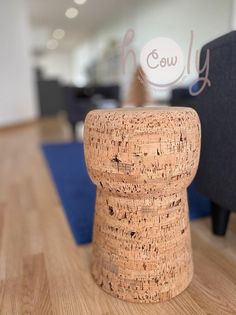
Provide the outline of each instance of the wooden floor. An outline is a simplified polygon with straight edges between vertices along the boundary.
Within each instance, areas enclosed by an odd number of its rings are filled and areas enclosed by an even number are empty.
[[[201,219],[192,223],[192,237],[195,271],[194,279],[188,289],[176,298],[162,304],[142,305],[127,303],[109,296],[96,286],[90,275],[90,262],[91,246],[76,246],[73,239],[57,194],[39,147],[42,141],[55,141],[68,138],[68,130],[60,128],[61,119],[0,132],[0,305],[0,314],[16,315],[21,314],[76,314],[106,315],[131,314],[135,315],[144,314],[189,314],[236,314],[236,216],[232,214],[228,235],[224,238],[217,238],[211,234],[209,219]]]

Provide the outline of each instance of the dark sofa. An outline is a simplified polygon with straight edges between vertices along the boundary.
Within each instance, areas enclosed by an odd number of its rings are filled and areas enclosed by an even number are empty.
[[[70,86],[64,87],[65,104],[65,108],[67,113],[67,117],[71,127],[74,138],[76,138],[76,124],[79,122],[84,120],[88,112],[94,109],[99,109],[103,101],[110,100],[115,101],[116,106],[120,106],[120,89],[118,85],[109,85],[107,86],[93,86],[81,88]]]
[[[199,167],[195,180],[198,191],[209,197],[212,202],[212,212],[213,232],[218,235],[224,235],[226,230],[231,210],[236,212],[236,30],[230,33],[218,38],[204,46],[201,51],[200,60],[200,67],[201,69],[205,61],[207,49],[209,49],[210,54],[209,71],[209,79],[211,83],[211,87],[206,87],[203,91],[197,98],[195,109],[198,113],[200,118],[202,129],[202,142],[201,155]]]

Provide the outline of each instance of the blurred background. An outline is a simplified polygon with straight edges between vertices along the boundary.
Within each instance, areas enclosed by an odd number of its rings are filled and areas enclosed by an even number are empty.
[[[0,59],[0,127],[8,126],[46,117],[64,117],[68,124],[72,136],[76,138],[81,135],[78,126],[83,120],[89,109],[120,106],[125,103],[136,70],[133,65],[132,60],[128,61],[125,74],[121,70],[121,46],[124,36],[128,29],[132,28],[136,33],[130,46],[135,53],[138,62],[141,49],[151,39],[158,36],[170,37],[176,41],[187,56],[191,30],[194,31],[193,51],[200,50],[203,45],[218,36],[228,32],[234,28],[236,23],[236,7],[233,0],[129,0],[59,0],[10,0],[6,1],[0,0],[0,17],[1,23],[0,38],[1,42]],[[191,74],[178,88],[177,94],[171,88],[164,90],[150,91],[151,99],[153,104],[166,104],[190,102],[187,88],[197,75],[193,58]]]

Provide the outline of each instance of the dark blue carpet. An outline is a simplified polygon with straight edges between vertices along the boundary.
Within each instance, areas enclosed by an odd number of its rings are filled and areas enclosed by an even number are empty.
[[[87,173],[84,159],[83,144],[75,142],[76,143],[46,144],[42,146],[48,165],[50,169],[59,195],[63,206],[65,210],[68,221],[75,239],[78,244],[84,244],[91,241],[93,218],[95,199],[95,187],[90,180]]]
[[[78,244],[84,244],[91,241],[94,208],[95,202],[95,195],[96,191],[94,186],[88,176],[84,160],[83,144],[75,142],[74,143],[50,144],[43,145],[42,148],[50,169],[59,195],[72,231],[75,239]],[[194,182],[188,190],[190,214],[190,218],[194,219],[209,215],[210,211],[210,205],[208,199],[196,192]]]

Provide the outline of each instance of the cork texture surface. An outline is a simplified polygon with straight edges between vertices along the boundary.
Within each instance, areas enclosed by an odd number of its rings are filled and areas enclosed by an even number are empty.
[[[102,110],[96,110],[89,113],[86,117],[84,139],[86,164],[90,177],[97,187],[96,207],[93,236],[93,249],[92,272],[94,279],[101,288],[116,297],[132,302],[144,303],[165,301],[181,293],[188,285],[192,279],[193,269],[188,211],[188,205],[186,189],[193,179],[196,172],[199,160],[201,135],[199,119],[196,113],[193,109],[181,107],[161,107],[153,108]]]

